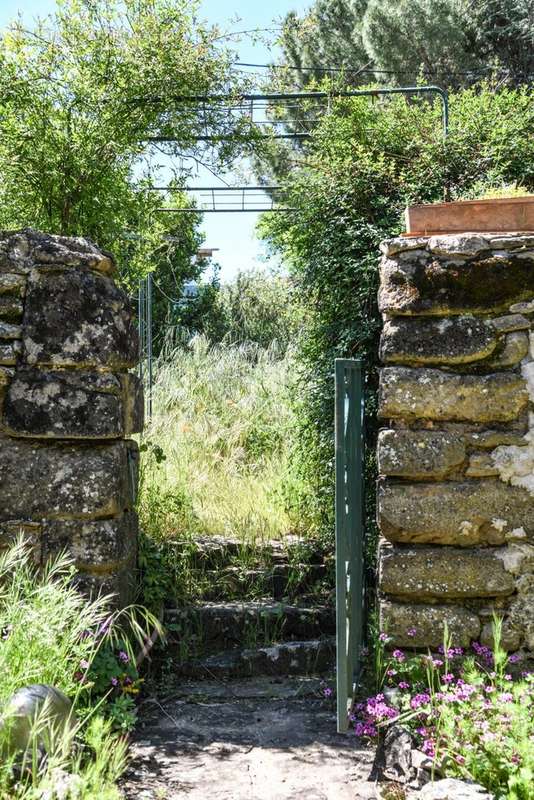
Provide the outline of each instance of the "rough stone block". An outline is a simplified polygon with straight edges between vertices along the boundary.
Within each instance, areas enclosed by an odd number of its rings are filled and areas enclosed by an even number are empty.
[[[18,297],[23,297],[26,286],[26,281],[25,277],[17,274],[7,273],[0,273],[0,295],[6,295]]]
[[[136,512],[130,512],[111,519],[99,520],[42,520],[41,555],[43,564],[61,552],[66,552],[74,559],[77,569],[82,570],[90,569],[93,573],[107,573],[120,570],[124,565],[135,557],[138,525]]]
[[[458,482],[405,484],[384,481],[379,484],[378,499],[378,516],[381,532],[389,541],[405,543],[432,543],[465,546],[482,543],[499,544],[504,543],[507,533],[523,527],[528,539],[534,538],[534,503],[531,495],[523,488],[509,485],[497,479]]]
[[[47,234],[29,228],[18,231],[4,233],[0,235],[0,272],[9,271],[23,274],[28,273],[38,264],[52,264],[96,270],[108,274],[112,273],[115,268],[112,256],[96,247],[90,240],[79,237],[70,237]]]
[[[378,439],[378,470],[381,475],[419,479],[429,478],[442,479],[461,468],[466,458],[466,448],[461,436],[453,433],[437,431],[381,430]]]
[[[379,416],[386,419],[399,419],[412,420],[421,419],[443,421],[492,422],[504,422],[516,419],[527,406],[528,396],[525,380],[518,375],[510,373],[500,373],[484,375],[457,375],[431,369],[415,369],[400,367],[386,367],[380,371]]]
[[[10,295],[0,295],[0,319],[7,321],[19,321],[23,313],[23,306],[22,301],[20,298]]]
[[[80,592],[92,598],[101,597],[109,597],[109,607],[124,608],[134,600],[136,585],[136,571],[135,562],[133,561],[120,569],[106,574],[102,574],[97,572],[81,571],[74,577],[74,584]]]
[[[491,453],[485,452],[471,454],[468,466],[465,473],[467,477],[495,477],[499,475],[499,471],[495,466]]]
[[[459,253],[456,248],[446,250],[442,246],[437,256],[427,252],[419,259],[404,260],[396,256],[383,258],[380,270],[379,308],[384,313],[392,315],[439,315],[475,313],[507,312],[511,304],[531,299],[534,294],[534,272],[531,259],[522,257],[517,252],[505,253],[493,252],[484,257],[468,260],[455,258]]]
[[[128,296],[108,278],[94,273],[75,270],[42,270],[33,272],[29,280],[25,307],[23,344],[25,358],[28,364],[35,365],[86,367],[97,367],[113,370],[133,367],[137,364],[138,350],[138,340]]]
[[[438,319],[432,318],[405,318],[399,317],[385,322],[380,340],[380,359],[386,363],[433,364],[465,364],[486,358],[492,354],[498,342],[497,334],[488,321],[471,316]]]
[[[118,438],[124,434],[122,391],[121,380],[112,374],[80,371],[43,371],[32,368],[22,368],[17,371],[7,391],[3,411],[2,422],[10,435],[50,438],[74,438],[95,439]]]
[[[0,366],[0,390],[4,389],[9,383],[12,378],[13,374],[13,370]]]
[[[124,415],[123,427],[125,436],[129,436],[133,434],[142,432],[144,425],[144,394],[142,381],[134,373],[127,373],[120,376],[123,391]]]
[[[16,325],[5,322],[0,321],[0,340],[18,340],[22,338],[22,329],[20,325]]]
[[[503,561],[494,555],[491,549],[466,550],[444,547],[393,547],[389,545],[383,545],[380,550],[380,587],[382,592],[400,597],[422,600],[442,597],[454,599],[459,598],[476,598],[506,596],[511,595],[516,588],[512,575],[504,569]]]
[[[523,331],[518,331],[507,334],[504,338],[502,347],[485,362],[485,366],[490,369],[498,369],[511,368],[517,366],[527,355],[529,351],[529,337],[527,333]]]
[[[473,640],[477,640],[481,629],[481,624],[478,616],[460,606],[452,605],[437,606],[381,602],[380,607],[381,629],[386,631],[392,638],[391,645],[399,647],[426,647],[437,648],[443,644],[445,627],[446,624],[453,646],[467,647]],[[407,633],[415,631],[414,636]]]
[[[3,342],[0,339],[0,365],[14,366],[17,362],[21,352],[21,345],[19,341]]]
[[[22,439],[16,440],[4,438],[0,450],[0,520],[19,519],[33,520],[45,518],[73,518],[82,519],[111,517],[133,507],[132,487],[129,480],[128,443],[123,441],[106,444],[78,446],[54,444],[40,444]]]

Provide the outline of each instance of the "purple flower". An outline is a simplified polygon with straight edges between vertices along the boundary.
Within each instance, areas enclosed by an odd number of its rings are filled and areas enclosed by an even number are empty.
[[[460,765],[464,765],[465,763],[465,757],[461,756],[463,755],[458,754],[457,756],[456,754],[455,761]]]
[[[392,677],[396,675],[397,674],[397,670],[393,669],[388,669],[386,673],[388,675],[386,676]]]
[[[443,661],[440,659],[432,659],[432,665],[435,667],[439,667],[443,665]]]
[[[82,659],[80,662],[80,667],[85,670],[89,669],[90,665],[88,661],[86,659]]]
[[[119,682],[117,678],[112,676],[111,681],[112,686],[116,687],[117,686]]]
[[[423,705],[427,705],[430,701],[430,695],[425,692],[414,695],[411,700],[410,703],[411,708],[415,710],[416,709]]]
[[[516,653],[509,656],[508,661],[513,664],[522,661],[522,656],[520,653]]]
[[[327,687],[323,689],[323,694],[325,698],[328,698],[332,696],[332,689],[329,687]]]
[[[407,636],[411,638],[415,637],[417,633],[417,629],[414,627],[407,629]]]
[[[126,664],[130,661],[128,654],[124,651],[121,650],[118,655],[119,659],[122,663]]]
[[[391,639],[390,638],[385,632],[381,632],[378,637],[380,642],[387,642]]]
[[[430,739],[426,739],[423,743],[421,748],[423,752],[426,755],[431,758],[434,758],[435,754],[435,749],[434,742]]]
[[[509,692],[504,692],[499,695],[498,697],[498,701],[507,703],[513,701],[513,694]]]
[[[410,688],[410,684],[408,682],[404,681],[400,681],[398,685],[398,688],[402,690],[406,690]]]
[[[442,681],[447,684],[453,683],[455,679],[453,674],[449,673],[447,673],[442,676]]]
[[[392,655],[397,661],[402,662],[405,660],[405,655],[403,651],[399,649],[397,649],[393,651]]]

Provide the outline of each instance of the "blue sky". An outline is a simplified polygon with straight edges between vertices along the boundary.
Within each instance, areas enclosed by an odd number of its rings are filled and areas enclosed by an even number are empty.
[[[205,214],[203,228],[206,236],[205,247],[220,248],[216,258],[222,266],[221,276],[223,280],[230,278],[239,270],[262,265],[263,247],[253,234],[258,215],[251,213],[239,214]],[[269,0],[263,3],[256,0],[201,0],[201,15],[211,23],[218,24],[228,30],[272,29],[289,10],[303,11],[311,4],[311,0]],[[26,19],[51,12],[55,6],[54,0],[0,0],[0,27],[4,25],[20,11]],[[252,37],[245,37],[234,45],[240,61],[256,63],[266,63],[276,58],[276,49],[270,48],[262,42],[254,41]],[[205,171],[194,180],[200,185],[215,184]]]

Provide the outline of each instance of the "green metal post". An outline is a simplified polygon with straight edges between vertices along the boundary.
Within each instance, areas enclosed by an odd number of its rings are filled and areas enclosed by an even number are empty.
[[[337,724],[339,732],[346,732],[348,728],[348,716],[360,670],[363,621],[363,401],[361,361],[353,359],[335,359],[335,453],[336,475],[336,592],[337,647],[336,652],[337,676]]]

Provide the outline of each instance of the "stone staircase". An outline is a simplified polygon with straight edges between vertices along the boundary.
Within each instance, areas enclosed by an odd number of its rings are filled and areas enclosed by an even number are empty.
[[[221,537],[197,540],[191,567],[199,594],[194,603],[177,602],[166,609],[164,619],[167,632],[166,659],[172,663],[172,672],[177,678],[201,680],[228,680],[244,678],[325,675],[332,670],[335,657],[335,610],[332,602],[333,588],[329,579],[329,557],[319,549],[289,536],[284,542],[268,541],[258,545]]]

